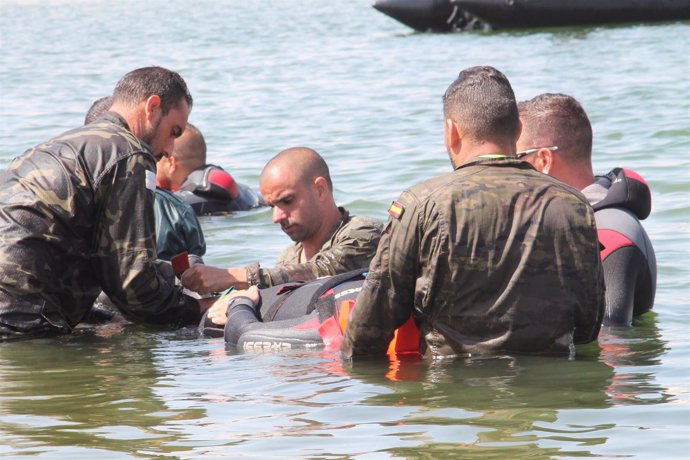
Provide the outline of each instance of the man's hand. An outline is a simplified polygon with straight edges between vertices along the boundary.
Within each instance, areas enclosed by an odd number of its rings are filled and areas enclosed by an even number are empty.
[[[228,305],[231,299],[238,296],[248,297],[253,302],[255,306],[258,304],[260,297],[259,291],[257,287],[253,286],[246,290],[234,291],[216,300],[213,305],[209,308],[207,317],[215,324],[223,327],[227,323],[227,318],[226,314]]]
[[[196,264],[184,271],[181,277],[181,284],[186,288],[200,294],[209,294],[223,291],[231,286],[242,288],[247,286],[245,280],[239,280],[233,275],[234,269],[225,269],[202,264]]]

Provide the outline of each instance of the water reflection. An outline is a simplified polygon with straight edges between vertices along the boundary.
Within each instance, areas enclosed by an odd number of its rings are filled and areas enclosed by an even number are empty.
[[[652,311],[634,319],[634,328],[603,328],[599,337],[598,360],[612,366],[615,370],[614,377],[608,389],[609,396],[619,404],[650,404],[667,402],[671,396],[666,389],[654,382],[662,361],[661,357],[669,350],[666,342],[661,338],[661,334],[657,326],[656,313]]]
[[[171,442],[174,438],[155,429],[165,420],[202,417],[204,412],[192,409],[174,413],[168,410],[164,401],[157,399],[151,391],[160,376],[152,362],[151,348],[156,345],[156,338],[136,328],[122,332],[116,329],[106,328],[83,330],[71,336],[51,339],[28,340],[2,344],[0,348],[0,435],[5,441],[7,451],[39,454],[58,450],[69,457],[79,453],[92,458],[98,455],[93,452],[89,454],[81,451],[99,449],[115,452],[132,453],[151,451],[165,451],[164,445]]]
[[[226,351],[222,341],[195,340],[183,332],[153,333],[131,324],[123,330],[90,330],[68,337],[8,343],[0,346],[0,434],[5,442],[0,454],[59,454],[65,458],[102,456],[102,452],[136,456],[165,455],[192,459],[202,455],[245,456],[251,453],[268,458],[278,452],[288,458],[353,456],[363,452],[377,452],[392,456],[414,457],[513,458],[517,457],[594,456],[614,439],[638,432],[646,411],[626,411],[627,418],[607,414],[617,408],[665,403],[671,395],[655,381],[667,345],[659,336],[654,315],[648,315],[632,329],[605,330],[597,346],[582,347],[576,360],[522,356],[506,356],[488,359],[430,361],[412,360],[343,362],[336,353],[300,352],[261,354],[237,354]]]
[[[399,423],[417,427],[417,437],[424,442],[424,451],[428,451],[431,458],[444,454],[454,444],[463,445],[462,456],[497,455],[503,458],[514,458],[523,450],[537,448],[541,439],[551,435],[539,427],[558,422],[558,411],[573,408],[603,408],[611,404],[606,393],[614,374],[612,367],[596,360],[572,360],[523,356],[517,357],[505,356],[496,358],[423,362],[406,362],[392,363],[392,371],[382,376],[375,362],[355,362],[349,372],[353,376],[368,382],[387,386],[394,391],[367,398],[366,404],[381,406],[418,406],[418,410]],[[574,445],[582,442],[581,434],[576,431],[569,432],[561,427],[561,447],[568,441]],[[393,450],[398,456],[412,453],[404,448]],[[457,437],[447,430],[438,432],[437,427],[453,427]],[[541,453],[547,456],[555,453],[547,450]],[[406,380],[417,372],[419,378]]]
[[[420,448],[432,458],[451,455],[467,458],[517,458],[529,450],[531,456],[547,458],[555,455],[598,456],[596,448],[604,445],[617,425],[605,422],[598,416],[581,417],[575,425],[565,414],[595,414],[600,410],[623,404],[660,404],[668,401],[670,397],[666,389],[655,382],[656,367],[667,346],[660,338],[653,315],[647,315],[634,329],[605,330],[600,338],[600,344],[583,347],[575,360],[525,356],[507,356],[492,358],[425,362],[417,360],[394,361],[383,371],[379,361],[356,361],[345,369],[349,375],[364,382],[383,386],[390,390],[367,398],[364,404],[382,407],[413,407],[417,410],[395,423],[408,428],[423,445],[390,449],[391,453],[404,456],[420,452]],[[626,420],[624,425],[643,422]]]

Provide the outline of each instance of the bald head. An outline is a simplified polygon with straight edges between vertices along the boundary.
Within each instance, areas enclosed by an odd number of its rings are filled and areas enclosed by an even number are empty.
[[[341,218],[341,213],[334,201],[332,184],[328,167],[322,157],[312,149],[304,147],[295,147],[284,150],[271,159],[262,170],[259,183],[261,193],[265,201],[272,209],[272,221],[280,225],[282,229],[293,241],[301,243],[306,261],[318,252],[333,228]]]
[[[271,173],[275,173],[279,171],[289,171],[295,175],[295,181],[304,184],[313,182],[316,177],[324,177],[330,191],[334,191],[328,167],[325,161],[315,150],[305,147],[294,147],[282,151],[272,158],[265,166],[262,171],[261,176]]]
[[[571,164],[591,164],[592,142],[592,128],[589,120],[583,108],[575,98],[564,94],[552,93],[545,93],[518,104],[519,113],[523,128],[520,139],[520,144],[529,148],[551,146],[558,146],[558,153]]]
[[[182,135],[175,141],[175,145],[173,155],[178,163],[186,170],[191,171],[195,170],[206,164],[207,147],[203,136],[199,129],[190,123],[187,123],[186,128]]]

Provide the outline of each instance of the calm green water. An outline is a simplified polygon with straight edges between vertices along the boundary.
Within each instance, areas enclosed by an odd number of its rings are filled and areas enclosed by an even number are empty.
[[[308,145],[320,151],[331,165],[338,202],[354,211],[385,218],[387,205],[408,185],[450,169],[443,146],[440,96],[459,70],[470,65],[491,64],[508,74],[520,100],[544,91],[576,95],[588,111],[595,129],[595,167],[599,173],[621,165],[642,173],[653,190],[654,209],[645,225],[656,248],[659,269],[656,307],[631,329],[603,331],[599,344],[581,348],[575,361],[514,357],[466,361],[388,363],[377,361],[346,363],[329,353],[233,354],[218,340],[198,340],[191,331],[162,331],[136,326],[85,330],[66,338],[0,344],[0,457],[36,457],[56,459],[185,458],[573,458],[686,458],[690,449],[690,123],[690,26],[686,23],[443,35],[417,34],[372,9],[368,0],[160,1],[0,0],[0,168],[27,148],[80,123],[92,100],[110,93],[118,77],[137,67],[155,64],[177,69],[187,80],[196,101],[190,120],[206,133],[210,160],[229,168],[240,181],[256,186],[259,169],[272,155],[289,146]],[[269,265],[288,241],[264,211],[203,219],[209,247],[206,262],[218,265],[238,265],[258,260]]]

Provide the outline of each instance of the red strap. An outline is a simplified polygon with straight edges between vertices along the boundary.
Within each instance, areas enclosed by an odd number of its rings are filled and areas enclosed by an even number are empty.
[[[216,169],[214,169],[209,172],[208,181],[216,185],[228,191],[228,192],[233,199],[236,198],[239,192],[238,187],[233,177],[229,173]]]
[[[318,330],[327,351],[334,351],[339,349],[342,342],[344,332],[350,312],[354,304],[354,300],[346,300],[341,303],[338,310],[335,315],[330,317],[322,323],[319,326]]]
[[[638,181],[646,185],[647,185],[646,181],[636,172],[632,170],[624,168],[624,173],[626,178],[633,179]]]
[[[599,229],[598,234],[599,242],[603,247],[600,252],[600,257],[603,262],[613,251],[626,246],[633,246],[634,244],[629,238],[617,231],[609,229]]]

